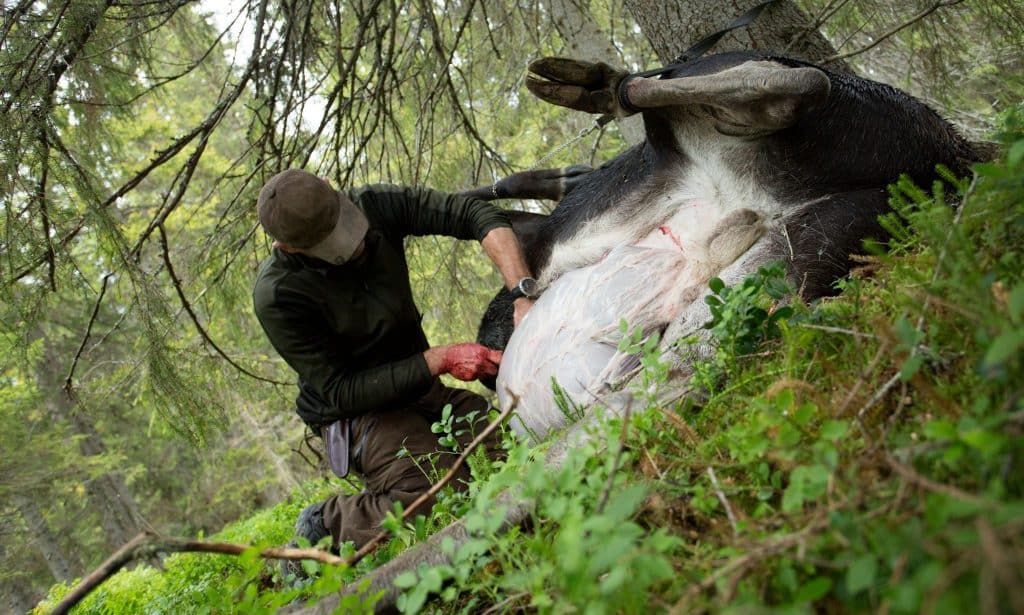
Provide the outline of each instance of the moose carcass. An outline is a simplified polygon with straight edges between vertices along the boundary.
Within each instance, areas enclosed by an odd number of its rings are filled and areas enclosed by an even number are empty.
[[[978,156],[952,126],[923,104],[895,88],[775,54],[733,51],[676,65],[661,79],[630,76],[606,65],[550,57],[532,63],[528,89],[544,100],[586,112],[622,115],[642,112],[647,140],[579,179],[550,216],[540,221],[525,250],[545,293],[509,341],[511,326],[507,292],[498,293],[481,326],[480,343],[506,349],[497,387],[503,405],[518,397],[518,428],[541,434],[566,422],[551,396],[551,380],[557,380],[574,404],[589,406],[627,378],[635,362],[617,350],[619,318],[648,332],[663,332],[666,352],[674,341],[700,332],[711,314],[703,298],[711,276],[733,285],[768,261],[785,260],[791,281],[808,300],[829,294],[866,238],[885,238],[877,217],[887,210],[887,186],[904,174],[923,186],[934,180],[938,163],[961,175]],[[680,377],[687,375],[684,357],[701,353],[700,344],[675,358]]]

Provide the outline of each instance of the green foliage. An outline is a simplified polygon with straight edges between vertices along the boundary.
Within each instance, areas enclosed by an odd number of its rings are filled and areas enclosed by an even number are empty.
[[[463,519],[473,538],[458,547],[450,543],[444,547],[453,563],[406,573],[395,581],[404,589],[398,608],[409,613],[420,611],[431,594],[440,594],[440,602],[459,612],[475,612],[487,603],[500,603],[510,609],[517,605],[548,611],[560,611],[570,604],[595,613],[646,613],[649,593],[673,575],[669,554],[679,546],[679,540],[662,531],[648,532],[633,519],[649,490],[642,484],[623,484],[621,466],[615,464],[619,453],[598,443],[618,441],[623,424],[615,422],[601,426],[593,441],[571,450],[559,470],[553,474],[543,455],[521,443],[511,450],[507,464],[485,484]],[[510,488],[535,504],[533,534],[504,530],[504,515],[508,505],[497,497],[501,490]]]
[[[701,528],[703,550],[675,565],[683,570],[680,604],[694,610],[762,607],[848,611],[935,612],[971,611],[1001,603],[1016,611],[1017,574],[1005,575],[1003,562],[1023,556],[1018,532],[1024,519],[1020,426],[1024,371],[1016,339],[1024,231],[1024,169],[1019,158],[1009,156],[1001,162],[978,166],[974,181],[934,185],[929,193],[902,181],[893,189],[893,213],[884,220],[894,237],[889,255],[876,255],[876,280],[843,280],[843,296],[811,307],[792,302],[793,316],[779,322],[780,342],[756,345],[758,360],[733,356],[728,390],[714,390],[702,409],[682,415],[698,434],[696,446],[679,447],[669,436],[652,454],[665,478],[665,496],[688,498],[692,517],[686,523]],[[722,532],[722,508],[710,504],[706,493],[716,488],[692,467],[714,466],[723,496],[738,513],[734,532]],[[1010,113],[1003,138],[1010,153],[1024,141],[1020,112]],[[748,327],[716,320],[720,339],[741,339]],[[721,355],[710,360],[718,369]]]
[[[234,362],[266,378],[290,383],[293,375],[265,341],[249,308],[252,276],[270,243],[256,228],[252,204],[262,179],[281,166],[305,166],[351,185],[385,180],[459,190],[532,165],[592,121],[581,114],[532,102],[521,88],[524,57],[560,54],[567,44],[554,31],[549,3],[390,3],[369,14],[345,2],[269,5],[250,75],[245,51],[232,58],[230,39],[199,5],[179,2],[79,3],[7,2],[1,48],[3,121],[0,125],[0,451],[0,525],[4,526],[0,593],[17,590],[33,601],[52,581],[42,543],[63,553],[75,575],[91,569],[127,538],[105,528],[104,520],[140,523],[124,514],[110,515],[102,485],[117,481],[146,522],[172,535],[196,535],[280,499],[313,472],[292,455],[301,431],[291,411],[294,390],[240,375],[195,330],[200,325]],[[1014,394],[1022,354],[1019,210],[1022,144],[1018,112],[1003,131],[1007,160],[983,167],[963,213],[904,183],[897,189],[896,259],[879,258],[886,279],[844,282],[844,299],[811,308],[793,304],[796,315],[772,332],[756,308],[775,316],[765,290],[723,297],[718,351],[697,373],[712,398],[702,412],[662,408],[701,437],[680,443],[655,413],[636,411],[634,436],[644,435],[649,454],[629,458],[646,469],[652,492],[634,522],[664,513],[675,536],[717,535],[725,508],[702,467],[714,463],[741,528],[768,527],[786,502],[790,530],[816,511],[824,472],[826,500],[856,481],[893,487],[891,468],[847,465],[861,453],[875,460],[884,441],[895,456],[932,479],[1002,502],[1016,498],[1019,424]],[[852,60],[864,73],[905,85],[976,132],[1021,96],[1022,8],[1017,0],[947,5]],[[937,540],[947,557],[902,556],[881,548],[902,539],[850,546],[850,574],[811,568],[800,558],[779,563],[770,581],[744,566],[755,582],[734,584],[736,598],[779,605],[851,586],[867,610],[887,600],[876,588],[893,577],[905,584],[890,604],[908,608],[925,600],[960,548]],[[468,340],[483,304],[501,283],[475,244],[416,237],[408,245],[413,287],[433,343]],[[871,1],[837,5],[824,27],[844,54],[935,3]],[[257,561],[211,568],[210,587],[228,588],[209,600],[221,610],[270,608],[282,601]],[[612,61],[637,69],[656,65],[643,34],[619,2],[588,7],[616,48]],[[461,495],[443,494],[432,517],[417,517],[380,555],[384,560],[472,506]],[[600,163],[625,146],[611,125],[561,151],[549,164]],[[119,612],[144,610],[143,600],[175,612],[176,581],[159,597],[124,575],[110,581],[139,597],[110,597]],[[637,382],[657,386],[669,366],[646,349],[656,338],[639,336],[625,343],[645,363]],[[675,567],[714,570],[699,557],[726,559],[742,547],[724,540],[721,552],[701,543]],[[236,27],[255,34],[260,2],[241,3]],[[156,239],[162,223],[181,288],[173,285]],[[206,132],[199,130],[234,85],[249,82]],[[165,576],[141,567],[139,576],[159,591]],[[481,478],[495,469],[478,455],[471,462]],[[290,532],[289,512],[274,523],[281,540]],[[651,405],[658,387],[640,386],[638,398]],[[977,583],[1005,582],[982,566]],[[825,2],[806,1],[807,14],[824,15]],[[899,380],[872,405],[867,402],[895,375]],[[909,524],[900,530],[924,540],[932,535]],[[954,523],[967,528],[974,518],[952,511]],[[657,497],[667,502],[670,514],[648,509]],[[198,325],[185,312],[179,289],[196,313]],[[196,555],[196,571],[218,559]],[[458,424],[443,427],[438,436],[455,436]],[[991,521],[997,539],[1013,534]],[[43,523],[30,529],[24,518],[36,514]],[[809,328],[854,329],[855,336]],[[528,202],[512,206],[540,211],[545,205]],[[314,107],[330,100],[322,121]],[[63,394],[67,378],[77,396]],[[935,511],[957,506],[938,500]]]
[[[776,305],[793,292],[786,279],[785,263],[775,262],[759,268],[756,273],[748,277],[735,287],[728,287],[718,278],[710,279],[709,286],[712,292],[705,299],[710,308],[712,319],[706,326],[715,342],[715,348],[711,358],[698,363],[694,384],[712,390],[723,377],[736,371],[740,362],[766,342],[780,336],[779,323],[793,315],[793,307]],[[683,343],[691,343],[697,340],[691,339]]]

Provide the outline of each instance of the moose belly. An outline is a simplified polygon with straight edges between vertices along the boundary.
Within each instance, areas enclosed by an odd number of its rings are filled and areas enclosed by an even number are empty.
[[[618,350],[624,336],[619,323],[625,321],[630,331],[640,329],[646,335],[662,331],[694,298],[691,293],[680,292],[680,282],[687,278],[688,264],[683,252],[668,239],[665,247],[621,246],[613,249],[597,263],[567,272],[550,285],[516,329],[507,346],[497,380],[497,391],[502,409],[516,402],[516,411],[510,424],[518,434],[539,438],[575,419],[574,412],[600,402],[602,395],[611,390],[638,365],[636,355]],[[557,384],[563,395],[553,395],[553,382]]]

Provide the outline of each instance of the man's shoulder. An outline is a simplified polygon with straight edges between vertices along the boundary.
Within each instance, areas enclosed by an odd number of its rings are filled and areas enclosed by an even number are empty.
[[[395,206],[400,203],[406,202],[414,196],[411,188],[390,184],[369,184],[350,189],[347,194],[352,201],[362,210],[371,223],[386,221],[388,217],[393,215]]]
[[[260,264],[253,290],[254,304],[257,311],[276,302],[282,290],[291,291],[296,291],[305,286],[302,269],[288,259],[288,255],[276,249]]]

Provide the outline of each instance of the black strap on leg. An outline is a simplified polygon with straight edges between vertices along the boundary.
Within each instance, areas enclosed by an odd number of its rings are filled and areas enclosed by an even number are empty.
[[[768,0],[753,7],[735,19],[724,28],[706,37],[690,47],[672,62],[663,67],[630,74],[619,83],[616,94],[618,102],[621,108],[631,113],[637,113],[641,110],[630,103],[625,89],[628,82],[638,77],[651,77],[665,74],[705,54],[725,35],[734,30],[745,27],[754,22],[769,5],[775,4],[778,0]],[[605,124],[613,118],[609,115],[601,117],[602,121],[607,118],[601,125]]]
[[[630,77],[650,77],[664,74],[676,68],[704,55],[725,35],[734,30],[745,27],[754,22],[769,5],[775,4],[778,0],[768,0],[753,7],[735,19],[724,28],[706,37],[689,48],[685,51],[671,63],[663,67],[638,73],[632,73]]]

